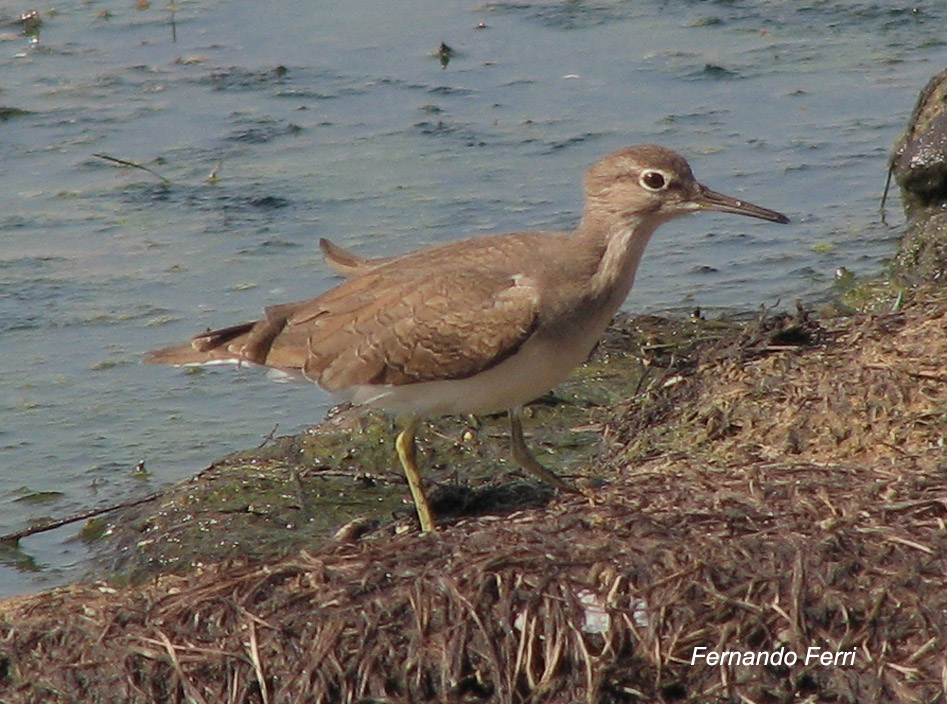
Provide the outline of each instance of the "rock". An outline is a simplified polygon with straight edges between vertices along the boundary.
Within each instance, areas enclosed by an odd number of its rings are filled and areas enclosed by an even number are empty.
[[[908,129],[897,139],[890,163],[895,180],[902,189],[902,197],[906,211],[913,216],[918,209],[942,205],[947,199],[947,101],[947,69],[932,78],[921,92],[909,122]]]
[[[902,239],[901,248],[893,262],[894,274],[906,285],[915,285],[927,281],[941,281],[947,272],[947,213],[943,210],[947,201],[947,98],[947,69],[932,78],[921,92],[906,130],[897,140],[890,161],[891,172],[901,189],[902,203],[911,223]]]

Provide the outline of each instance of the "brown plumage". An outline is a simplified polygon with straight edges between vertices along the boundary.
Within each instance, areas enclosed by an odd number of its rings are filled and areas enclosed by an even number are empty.
[[[328,390],[356,402],[379,406],[406,415],[410,420],[397,445],[425,530],[434,527],[413,463],[413,431],[418,418],[434,414],[511,410],[514,458],[531,472],[561,487],[566,487],[532,458],[522,441],[519,407],[557,384],[585,358],[628,293],[647,242],[659,224],[686,213],[708,209],[788,223],[782,214],[710,191],[695,180],[686,161],[674,152],[650,144],[620,150],[599,161],[586,175],[586,202],[581,223],[574,233],[526,232],[466,239],[386,259],[368,261],[323,240],[320,244],[331,267],[350,278],[314,299],[268,307],[262,320],[199,334],[186,344],[154,351],[145,358],[148,363],[186,365],[228,360],[298,372]]]
[[[555,250],[562,235],[539,232],[464,240],[400,257],[350,279],[315,299],[267,307],[263,320],[196,335],[188,344],[149,352],[148,363],[183,365],[230,359],[286,370],[299,370],[328,391],[339,392],[355,385],[402,384],[469,377],[498,363],[514,352],[532,333],[545,310],[535,285],[518,285],[517,277],[533,278],[539,287],[556,285],[557,267],[542,256],[545,249]],[[586,275],[593,274],[595,261],[589,258]],[[485,258],[498,262],[496,266],[482,266]],[[521,251],[534,255],[518,261]]]
[[[347,278],[365,273],[394,259],[396,257],[391,257],[368,259],[358,256],[349,251],[342,248],[325,238],[320,238],[319,245],[323,253],[326,263],[338,274]]]

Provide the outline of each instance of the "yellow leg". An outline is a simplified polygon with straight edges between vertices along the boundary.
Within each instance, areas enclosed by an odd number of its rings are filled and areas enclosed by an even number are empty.
[[[517,407],[509,411],[511,431],[511,447],[513,460],[522,468],[537,478],[563,491],[571,493],[584,493],[564,481],[537,461],[526,446],[523,434],[521,419],[522,407]]]
[[[395,444],[415,505],[419,519],[422,532],[432,532],[436,528],[432,511],[421,481],[421,477],[416,465],[415,433],[418,422],[417,418],[411,418],[401,432],[397,436]]]

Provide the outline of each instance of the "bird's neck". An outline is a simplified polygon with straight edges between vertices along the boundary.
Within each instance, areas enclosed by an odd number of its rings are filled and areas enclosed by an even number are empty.
[[[596,269],[589,283],[591,297],[607,299],[615,309],[624,301],[632,287],[637,269],[652,234],[662,221],[653,217],[626,216],[619,218],[597,219],[585,215],[576,234],[582,246],[598,253]]]

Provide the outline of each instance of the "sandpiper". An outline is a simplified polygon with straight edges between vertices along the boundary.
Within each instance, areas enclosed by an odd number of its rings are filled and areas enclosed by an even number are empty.
[[[421,418],[450,414],[479,414],[509,411],[513,460],[533,475],[563,490],[575,490],[538,462],[526,448],[521,425],[522,406],[554,387],[585,359],[628,294],[647,243],[658,226],[678,216],[709,209],[787,224],[786,215],[710,190],[696,181],[687,162],[675,152],[656,145],[639,145],[618,150],[595,163],[586,173],[584,212],[575,232],[525,232],[469,238],[381,260],[360,259],[326,242],[322,246],[330,264],[350,278],[314,299],[266,307],[263,319],[199,334],[187,343],[149,352],[145,362],[172,365],[199,365],[217,363],[255,364],[302,375],[342,399],[391,411],[405,420],[395,444],[415,503],[422,531],[432,531],[436,524],[415,461],[415,431]]]

